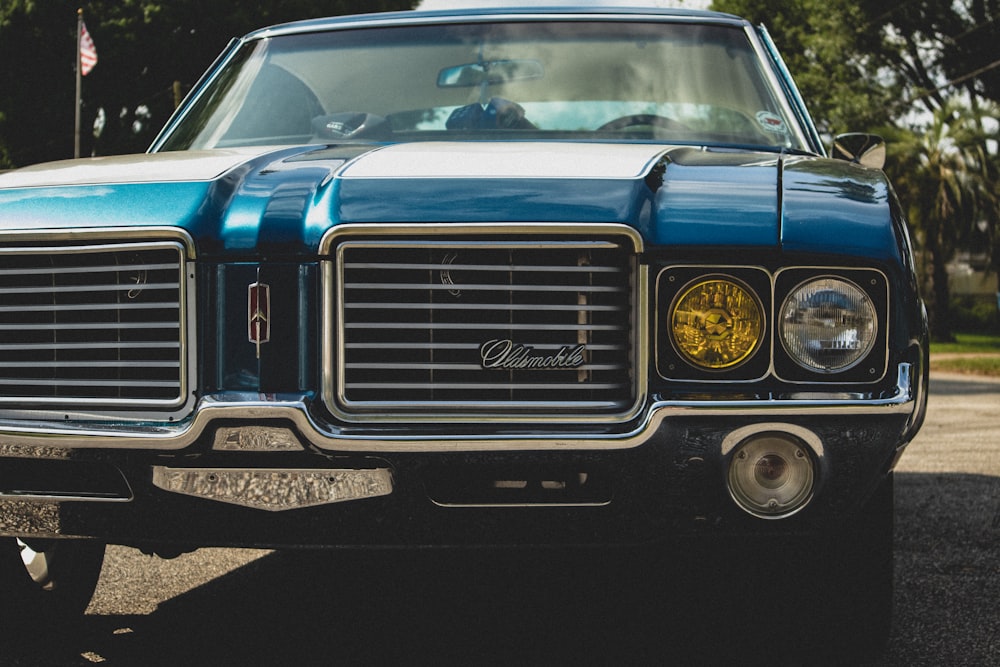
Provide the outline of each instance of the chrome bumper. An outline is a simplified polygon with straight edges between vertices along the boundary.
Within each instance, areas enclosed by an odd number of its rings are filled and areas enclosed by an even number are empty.
[[[305,396],[222,395],[203,398],[191,419],[175,425],[155,426],[116,424],[114,429],[92,423],[9,421],[0,428],[0,456],[33,457],[39,450],[90,449],[180,450],[193,444],[223,421],[275,425],[284,421],[295,429],[278,428],[294,438],[323,450],[345,452],[421,452],[565,450],[618,450],[634,448],[646,443],[666,419],[683,416],[722,416],[745,415],[769,420],[775,417],[868,415],[907,416],[900,443],[905,444],[920,425],[926,400],[926,381],[913,364],[905,363],[898,365],[896,386],[889,396],[877,398],[846,394],[816,392],[769,399],[741,400],[659,400],[651,402],[636,427],[624,432],[582,434],[538,428],[537,432],[500,437],[471,431],[450,436],[413,434],[357,434],[357,428],[343,431],[319,424],[311,417]],[[261,451],[287,447],[286,437],[275,437],[275,448],[269,448],[267,437],[257,448]],[[239,433],[231,433],[221,440],[239,439]],[[489,419],[480,419],[477,424],[489,423]],[[256,432],[252,439],[261,440]]]

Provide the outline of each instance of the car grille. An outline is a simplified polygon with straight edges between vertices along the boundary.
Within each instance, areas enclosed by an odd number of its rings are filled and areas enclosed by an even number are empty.
[[[516,419],[527,414],[606,415],[623,413],[635,404],[634,356],[635,253],[628,238],[522,239],[381,239],[344,241],[338,248],[337,409],[348,412],[382,412],[388,415],[434,412],[445,415],[483,413]]]
[[[183,289],[185,268],[183,247],[174,241],[107,245],[0,249],[0,403],[17,403],[32,407],[43,405],[87,406],[166,407],[182,403],[185,395]]]

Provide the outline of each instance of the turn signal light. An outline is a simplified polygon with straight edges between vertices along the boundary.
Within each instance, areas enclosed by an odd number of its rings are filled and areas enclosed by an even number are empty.
[[[814,473],[813,462],[807,447],[794,438],[781,434],[765,434],[748,440],[736,449],[730,462],[728,477],[729,490],[734,500],[749,513],[762,518],[779,518],[788,516],[805,506],[811,497],[814,483]]]

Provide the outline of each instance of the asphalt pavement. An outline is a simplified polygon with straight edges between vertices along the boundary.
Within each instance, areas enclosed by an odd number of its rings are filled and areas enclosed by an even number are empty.
[[[895,547],[896,587],[893,634],[885,655],[878,665],[900,667],[907,665],[975,666],[1000,665],[1000,380],[945,374],[932,374],[928,420],[897,466]]]

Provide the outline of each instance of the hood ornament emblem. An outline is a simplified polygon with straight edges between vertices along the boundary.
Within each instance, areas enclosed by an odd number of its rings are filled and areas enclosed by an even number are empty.
[[[127,293],[127,298],[131,300],[137,299],[142,293],[148,282],[148,273],[146,269],[142,269],[130,278],[130,284],[134,285]]]
[[[463,294],[454,281],[451,272],[451,267],[458,257],[457,253],[450,253],[445,255],[441,263],[442,267],[440,271],[440,278],[441,284],[448,288],[448,293],[457,298]]]
[[[270,338],[270,290],[269,285],[258,282],[248,285],[248,337],[250,342],[256,345],[257,358],[260,358],[261,345],[268,342]]]

